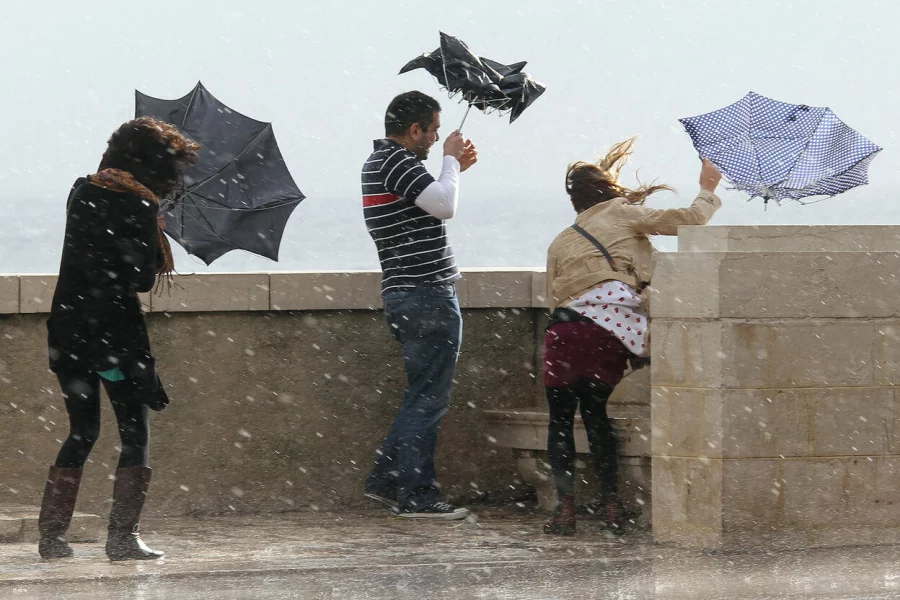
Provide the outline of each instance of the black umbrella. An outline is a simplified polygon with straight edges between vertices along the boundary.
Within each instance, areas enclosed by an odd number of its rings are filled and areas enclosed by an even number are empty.
[[[528,64],[524,61],[508,65],[477,56],[459,39],[441,32],[441,46],[434,51],[424,54],[408,63],[401,69],[400,74],[422,67],[436,78],[439,84],[449,92],[451,98],[459,96],[470,105],[468,110],[473,106],[487,113],[496,111],[502,114],[510,113],[510,124],[546,90],[545,86],[535,81],[528,73],[521,71]]]
[[[186,169],[182,188],[173,200],[164,204],[166,232],[189,252],[209,264],[231,250],[239,248],[277,261],[280,243],[286,223],[293,210],[305,197],[292,178],[277,145],[271,124],[254,120],[234,111],[217,100],[199,83],[188,95],[176,100],[157,99],[136,91],[136,116],[152,116],[173,124],[189,137],[202,144],[198,162]]]

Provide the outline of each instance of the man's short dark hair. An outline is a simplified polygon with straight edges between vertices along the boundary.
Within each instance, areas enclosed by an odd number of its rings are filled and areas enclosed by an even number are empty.
[[[395,97],[388,106],[385,117],[385,131],[387,136],[401,136],[407,133],[409,129],[414,123],[418,123],[423,129],[427,129],[431,124],[434,118],[434,113],[442,111],[440,105],[434,98],[418,91],[409,91]]]

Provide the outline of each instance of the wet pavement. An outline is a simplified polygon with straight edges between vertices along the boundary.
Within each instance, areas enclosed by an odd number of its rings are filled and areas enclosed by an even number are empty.
[[[161,599],[460,599],[692,599],[900,599],[900,546],[743,553],[701,553],[654,545],[647,531],[633,531],[622,537],[611,536],[595,522],[581,521],[575,538],[548,537],[541,533],[542,516],[515,509],[479,509],[477,519],[454,523],[412,522],[394,518],[379,510],[355,510],[349,513],[301,513],[255,517],[238,516],[207,519],[171,518],[145,521],[143,535],[150,546],[168,552],[164,561],[111,563],[104,557],[102,544],[73,544],[75,558],[57,561],[40,561],[34,544],[0,544],[0,599],[64,598],[72,600],[118,598]]]

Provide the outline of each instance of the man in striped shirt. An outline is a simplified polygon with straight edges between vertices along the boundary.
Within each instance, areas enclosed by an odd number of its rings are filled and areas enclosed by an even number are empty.
[[[460,277],[447,237],[444,220],[454,217],[457,206],[459,174],[478,161],[475,146],[456,130],[445,140],[442,170],[437,180],[421,164],[439,138],[440,106],[436,100],[415,90],[397,96],[388,107],[385,119],[386,138],[374,141],[374,150],[362,168],[362,189],[365,223],[376,245],[382,269],[382,292],[386,318],[392,335],[401,343],[408,382],[401,407],[366,481],[366,495],[392,507],[404,518],[462,519],[468,515],[467,509],[457,508],[441,500],[434,465],[434,453],[441,419],[447,413],[461,340],[462,320],[454,282]]]

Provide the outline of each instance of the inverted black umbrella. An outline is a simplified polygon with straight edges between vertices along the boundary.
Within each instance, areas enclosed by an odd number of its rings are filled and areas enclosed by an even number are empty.
[[[465,121],[469,111],[473,106],[486,113],[497,112],[503,114],[510,113],[510,124],[545,91],[546,87],[533,79],[529,74],[521,70],[527,65],[525,61],[507,65],[475,55],[462,40],[440,32],[441,46],[432,52],[424,54],[409,62],[401,69],[400,74],[422,67],[437,79],[438,83],[449,92],[451,99],[459,95],[469,105],[459,129]]]
[[[136,117],[152,116],[173,124],[189,137],[202,144],[198,162],[186,169],[182,187],[174,198],[164,204],[166,232],[190,253],[209,264],[231,250],[245,250],[277,261],[280,243],[288,219],[294,209],[305,197],[294,182],[277,145],[271,124],[249,118],[227,107],[214,97],[199,82],[189,94],[177,100],[157,99],[136,91]]]
[[[830,108],[784,103],[750,92],[734,104],[710,113],[680,120],[701,156],[712,161],[735,188],[768,201],[794,200],[803,203],[805,198],[813,196],[833,196],[868,182],[868,167],[881,148],[842,122]]]

